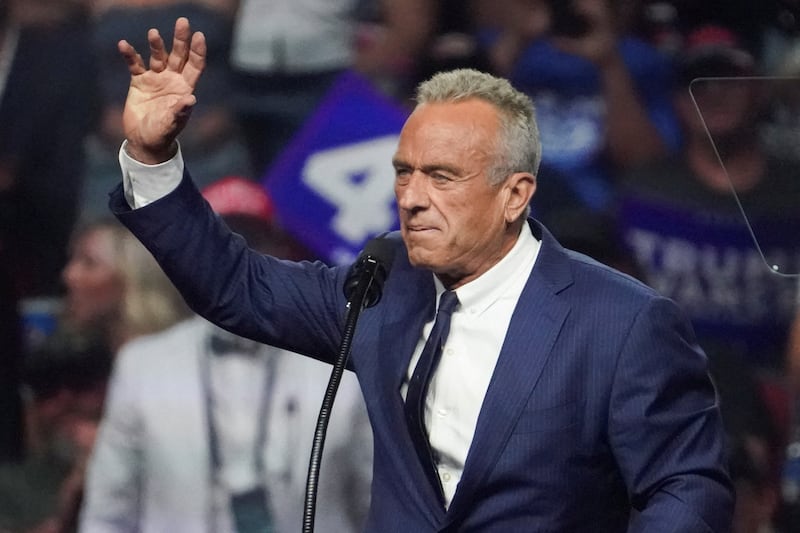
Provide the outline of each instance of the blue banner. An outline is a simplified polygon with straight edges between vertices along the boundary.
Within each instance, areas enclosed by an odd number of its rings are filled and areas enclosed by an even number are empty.
[[[677,301],[687,314],[700,338],[718,344],[736,344],[753,363],[769,366],[779,364],[789,324],[794,317],[797,294],[797,278],[779,276],[759,252],[740,212],[730,210],[726,213],[642,197],[627,197],[622,200],[619,222],[623,242],[641,270],[645,281],[660,293]],[[796,270],[800,265],[800,251],[796,237],[800,232],[800,211],[795,219],[777,221],[767,217],[753,217],[751,221],[769,239],[760,243],[766,255],[781,258],[788,269]]]
[[[263,183],[274,201],[278,218],[284,227],[319,258],[331,264],[348,264],[356,257],[368,239],[377,234],[399,228],[394,197],[394,172],[391,161],[396,149],[399,133],[410,111],[384,95],[366,79],[353,72],[347,72],[338,79],[316,111],[265,175]]]

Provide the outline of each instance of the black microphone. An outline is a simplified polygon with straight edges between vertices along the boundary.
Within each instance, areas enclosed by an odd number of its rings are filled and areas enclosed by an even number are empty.
[[[302,533],[313,533],[314,525],[318,482],[322,452],[329,419],[337,390],[348,360],[351,344],[360,312],[365,308],[376,305],[381,298],[383,285],[388,276],[393,261],[395,245],[383,235],[369,241],[348,272],[343,288],[347,301],[347,310],[339,353],[334,361],[332,372],[319,414],[312,447],[306,484],[306,494],[304,503],[303,526]]]
[[[372,239],[368,242],[355,262],[351,267],[343,287],[344,292],[349,304],[356,295],[365,294],[363,308],[375,306],[381,299],[383,285],[390,272],[394,256],[395,246],[390,240],[381,235]]]

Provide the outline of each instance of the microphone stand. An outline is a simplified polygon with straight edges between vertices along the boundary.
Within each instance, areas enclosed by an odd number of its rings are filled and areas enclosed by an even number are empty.
[[[342,339],[338,355],[336,357],[320,410],[314,435],[309,464],[305,495],[302,533],[313,533],[319,473],[325,437],[334,400],[350,354],[352,340],[358,319],[363,308],[370,304],[369,299],[374,296],[374,287],[376,274],[381,265],[370,257],[364,263],[364,269],[360,274],[358,281],[354,286],[353,293],[347,303],[347,311]]]

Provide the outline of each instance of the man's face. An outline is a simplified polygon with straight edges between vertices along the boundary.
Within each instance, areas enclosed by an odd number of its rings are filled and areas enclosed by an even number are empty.
[[[418,106],[407,121],[401,133],[398,148],[393,161],[396,173],[395,188],[403,238],[413,265],[432,270],[452,289],[476,278],[500,260],[515,243],[517,235],[509,229],[509,224],[518,211],[508,208],[515,193],[510,180],[499,185],[490,185],[488,174],[496,161],[500,121],[492,104],[476,99],[453,103],[429,103]]]

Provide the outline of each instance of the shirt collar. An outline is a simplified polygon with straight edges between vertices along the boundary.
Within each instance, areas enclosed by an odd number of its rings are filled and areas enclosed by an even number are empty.
[[[533,236],[529,223],[525,223],[522,228],[515,244],[512,248],[501,260],[482,275],[455,290],[459,299],[461,310],[472,309],[478,314],[482,313],[501,297],[506,294],[510,286],[514,285],[521,276],[527,276],[536,260],[542,243]],[[446,289],[435,275],[434,281],[436,287],[437,303],[440,296]]]

